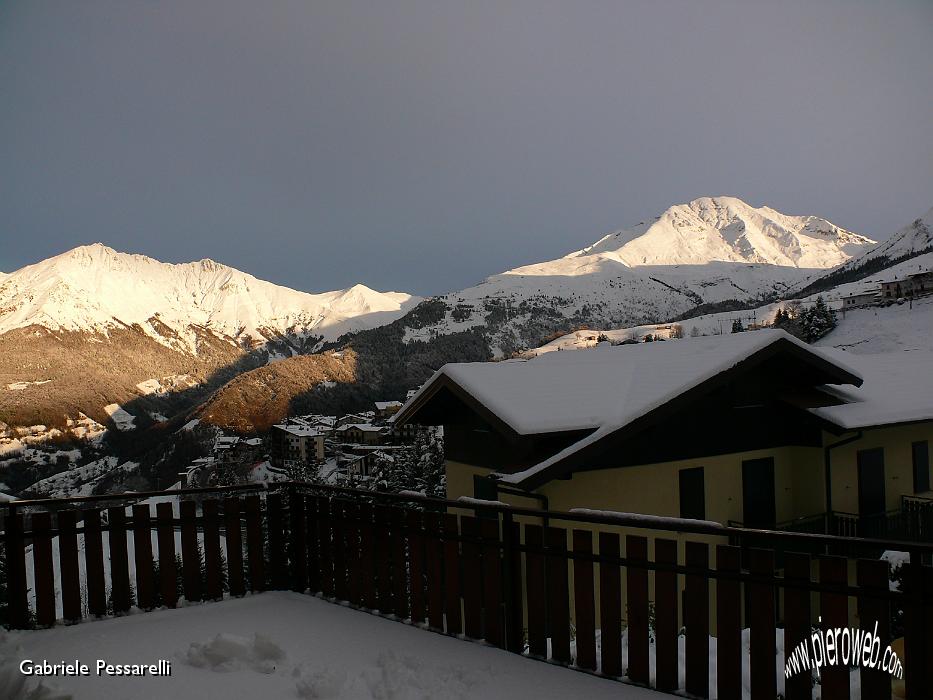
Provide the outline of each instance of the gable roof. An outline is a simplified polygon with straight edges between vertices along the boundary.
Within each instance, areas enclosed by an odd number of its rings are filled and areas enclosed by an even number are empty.
[[[917,350],[867,355],[855,355],[838,350],[830,350],[833,356],[843,358],[863,375],[865,382],[859,387],[834,387],[825,389],[844,401],[841,405],[812,408],[811,412],[841,428],[849,430],[916,421],[933,420],[933,351]]]
[[[597,428],[609,424],[622,425],[758,352],[776,344],[819,366],[833,383],[861,384],[860,375],[841,361],[779,330],[761,330],[754,332],[612,347],[549,353],[527,360],[447,364],[441,368],[405,405],[396,418],[397,423],[410,422],[445,379],[480,403],[516,433],[522,435]]]
[[[783,352],[811,367],[825,384],[862,384],[862,376],[840,359],[810,346],[780,330],[761,330],[751,332],[584,350],[548,353],[530,360],[444,365],[401,410],[399,421],[412,420],[441,386],[456,387],[520,436],[570,430],[595,429],[589,435],[541,463],[518,473],[501,475],[502,480],[531,489],[549,479],[554,466],[576,452],[629,425],[687,393],[708,390],[711,380],[722,380],[723,374],[742,365],[752,366]]]

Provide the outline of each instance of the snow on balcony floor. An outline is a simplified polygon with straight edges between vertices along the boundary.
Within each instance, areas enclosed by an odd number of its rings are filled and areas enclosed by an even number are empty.
[[[259,595],[38,631],[0,633],[0,697],[45,700],[154,699],[188,700],[208,698],[263,700],[325,698],[376,699],[385,700],[434,698],[535,699],[585,697],[589,699],[659,700],[669,696],[553,666],[479,644],[457,640],[304,595],[284,592],[270,592]],[[58,662],[78,660],[92,667],[90,677],[55,677],[42,680],[49,692],[34,692],[39,678],[23,680],[18,667],[22,660]],[[98,658],[114,664],[156,664],[160,658],[171,661],[171,677],[96,677],[94,665]]]

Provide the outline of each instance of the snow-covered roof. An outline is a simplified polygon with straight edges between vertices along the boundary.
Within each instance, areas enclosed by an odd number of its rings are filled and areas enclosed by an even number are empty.
[[[341,426],[336,429],[337,432],[343,432],[352,429],[358,429],[364,432],[378,432],[384,430],[384,427],[374,425],[366,423],[356,423],[352,424],[346,424]]]
[[[449,378],[519,434],[530,434],[600,428],[599,433],[615,430],[698,384],[778,341],[790,343],[823,360],[829,356],[779,330],[761,330],[730,335],[699,337],[659,343],[601,347],[591,350],[549,353],[529,360],[449,364],[442,367],[406,405],[402,412],[409,414],[422,397],[442,375]],[[834,358],[829,361],[842,370],[858,376],[855,372]]]
[[[315,428],[307,425],[291,424],[276,424],[273,427],[281,430],[298,437],[311,437],[324,436],[324,433],[322,433]]]
[[[386,410],[390,408],[399,408],[402,406],[402,402],[398,401],[376,401],[375,404],[376,408],[381,411]]]
[[[828,350],[833,356],[842,358],[857,369],[865,380],[861,387],[834,387],[826,389],[847,402],[841,405],[809,409],[815,414],[845,429],[854,429],[898,423],[933,419],[933,351],[917,350],[867,355],[856,355],[839,350]]]

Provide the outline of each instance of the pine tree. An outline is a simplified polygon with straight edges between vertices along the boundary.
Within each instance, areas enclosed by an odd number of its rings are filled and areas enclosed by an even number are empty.
[[[734,319],[732,324],[731,333],[740,333],[745,331],[740,318]]]
[[[835,311],[828,306],[822,296],[818,296],[814,305],[803,310],[800,315],[799,323],[803,339],[808,342],[812,342],[824,336],[837,326]]]
[[[422,492],[430,496],[444,496],[446,489],[444,448],[442,440],[432,428],[417,432],[412,445],[387,453],[378,451],[374,457],[370,483],[372,489],[377,490],[395,492],[406,490]]]

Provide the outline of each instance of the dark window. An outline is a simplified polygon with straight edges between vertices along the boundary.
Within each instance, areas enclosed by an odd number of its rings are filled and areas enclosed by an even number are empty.
[[[478,475],[474,475],[473,479],[474,487],[474,497],[478,499],[493,501],[498,500],[498,494],[497,483],[493,480],[487,477]],[[482,518],[491,518],[496,517],[496,511],[491,510],[484,508],[475,508],[475,516]]]
[[[857,451],[858,488],[859,516],[873,516],[882,514],[886,511],[884,454],[883,447]]]
[[[922,493],[930,490],[930,476],[929,449],[927,441],[912,442],[913,482],[914,493]]]
[[[760,458],[742,461],[743,511],[743,519],[745,527],[767,529],[774,529],[776,522],[775,484],[774,458]]]
[[[680,517],[701,520],[706,519],[705,504],[704,467],[697,467],[680,470],[679,475]]]

